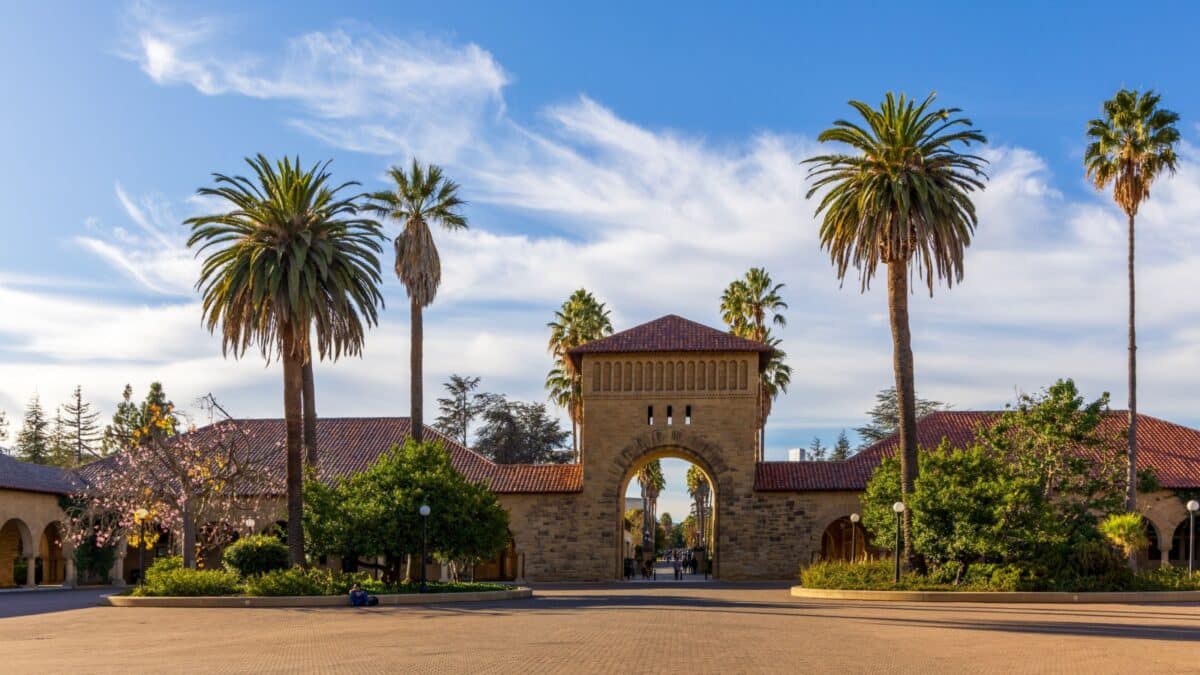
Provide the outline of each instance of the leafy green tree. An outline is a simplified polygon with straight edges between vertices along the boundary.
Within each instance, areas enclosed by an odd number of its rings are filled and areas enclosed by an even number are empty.
[[[39,464],[49,464],[53,461],[52,434],[51,423],[42,406],[39,395],[35,393],[30,399],[25,410],[22,427],[17,436],[15,449],[18,457],[24,461]]]
[[[900,411],[895,387],[889,387],[876,394],[876,404],[867,414],[870,420],[866,425],[855,429],[857,433],[862,439],[861,449],[888,438],[897,433],[900,421]],[[916,421],[933,412],[947,409],[951,407],[939,401],[925,399],[915,396]]]
[[[223,352],[239,357],[255,343],[268,361],[278,358],[283,366],[287,464],[288,540],[293,564],[304,564],[302,509],[304,408],[315,426],[315,403],[304,404],[304,368],[312,362],[312,336],[322,358],[361,354],[366,327],[375,324],[382,301],[378,255],[382,250],[380,225],[360,216],[359,195],[344,197],[339,194],[355,182],[332,186],[327,162],[303,169],[298,158],[271,162],[261,154],[247,161],[255,178],[214,174],[215,187],[201,187],[197,193],[228,205],[229,211],[187,219],[191,232],[187,245],[205,256],[196,288],[201,292],[205,324],[211,333],[220,326]],[[309,445],[308,460],[311,466],[317,460],[315,445]]]
[[[830,454],[830,461],[844,461],[850,457],[852,453],[850,444],[848,438],[844,429],[840,433]]]
[[[921,450],[919,477],[905,503],[914,514],[913,541],[915,550],[937,569],[949,563],[957,563],[956,580],[974,563],[986,561],[1020,565],[1029,570],[1068,570],[1078,566],[1079,552],[1099,539],[1097,516],[1120,506],[1124,492],[1120,446],[1098,430],[1107,402],[1107,394],[1090,403],[1083,400],[1070,380],[1062,380],[1039,394],[1023,396],[990,427],[980,429],[973,446],[956,450],[944,442],[939,448]],[[878,542],[890,543],[896,522],[890,506],[901,498],[899,458],[889,457],[877,468],[863,495],[863,524]]]
[[[477,388],[481,378],[452,374],[449,381],[443,385],[449,396],[438,400],[440,414],[435,422],[434,427],[444,434],[459,441],[463,446],[469,446],[469,428],[472,421],[484,411],[488,398],[487,394],[473,393]]]
[[[81,387],[77,385],[69,402],[62,407],[66,436],[73,453],[73,464],[77,466],[85,462],[104,456],[101,443],[102,434],[97,424],[99,413],[93,410],[90,403],[82,399]]]
[[[498,463],[507,464],[563,463],[570,458],[561,450],[567,446],[569,434],[560,427],[558,420],[550,416],[544,404],[507,401],[502,395],[487,395],[483,403],[482,424],[477,432],[475,450]]]
[[[1114,97],[1103,104],[1103,117],[1089,121],[1087,132],[1090,142],[1085,151],[1084,160],[1087,177],[1099,191],[1112,184],[1114,200],[1128,218],[1128,378],[1129,424],[1126,510],[1132,512],[1136,509],[1137,471],[1137,432],[1135,294],[1135,220],[1140,204],[1149,199],[1151,185],[1164,172],[1175,174],[1177,161],[1176,147],[1181,139],[1176,125],[1180,115],[1159,106],[1160,96],[1153,92],[1121,89]]]
[[[770,336],[770,326],[786,327],[786,319],[782,312],[789,307],[780,293],[785,284],[775,284],[765,268],[750,268],[744,277],[731,282],[721,296],[720,305],[723,320],[734,335],[768,344],[776,349],[762,375],[758,392],[760,413],[759,428],[759,460],[765,450],[765,424],[775,398],[781,393],[785,393],[790,382],[791,368],[785,363],[786,355],[779,347],[781,340]]]
[[[962,279],[964,253],[978,220],[970,194],[984,187],[986,159],[956,150],[987,140],[957,108],[930,109],[936,96],[932,93],[922,102],[888,93],[877,111],[861,101],[849,102],[862,118],[862,124],[840,120],[818,136],[818,141],[845,144],[851,152],[813,156],[805,161],[811,165],[809,197],[822,192],[816,214],[824,214],[819,235],[822,247],[829,252],[841,280],[852,266],[858,270],[864,293],[881,264],[887,267],[889,314],[894,346],[893,363],[900,414],[899,428],[902,471],[901,490],[905,496],[911,492],[918,472],[914,370],[908,308],[909,280],[914,272],[924,279],[931,295],[936,280],[943,279],[948,286]],[[911,567],[915,562],[911,545],[911,514],[904,512],[905,553]]]
[[[614,333],[609,311],[604,303],[598,301],[592,293],[581,287],[573,293],[555,313],[554,320],[548,323],[551,333],[548,343],[548,350],[556,363],[548,374],[545,383],[551,402],[567,410],[572,426],[571,435],[573,452],[577,462],[579,454],[578,426],[582,419],[582,375],[568,354],[569,350]]]
[[[508,543],[508,514],[487,486],[469,482],[453,468],[448,454],[439,443],[409,441],[387,452],[365,471],[335,481],[332,485],[310,480],[306,485],[304,524],[312,553],[353,557],[362,566],[380,568],[389,584],[400,581],[405,558],[421,551],[422,538],[421,504],[431,506],[427,519],[429,549],[447,559],[488,558],[497,555]],[[385,558],[381,566],[363,559]]]
[[[397,222],[401,229],[394,241],[395,255],[395,273],[404,285],[410,301],[411,324],[410,363],[411,431],[414,440],[421,442],[423,431],[423,309],[433,302],[441,282],[441,262],[430,225],[439,225],[449,231],[466,229],[469,223],[460,210],[466,204],[458,195],[459,185],[445,176],[437,165],[423,166],[414,158],[409,169],[393,166],[388,173],[393,184],[389,190],[375,192],[370,196],[372,209],[382,217]]]

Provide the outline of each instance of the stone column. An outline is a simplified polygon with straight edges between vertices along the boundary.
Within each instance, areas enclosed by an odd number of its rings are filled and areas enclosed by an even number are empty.
[[[27,563],[27,576],[26,585],[31,588],[36,587],[36,555],[28,555],[25,556]]]
[[[77,573],[73,553],[71,556],[64,553],[65,565],[65,576],[63,582],[63,587],[72,588],[77,585]]]
[[[444,562],[440,563],[439,582],[449,582],[449,575],[448,564]]]

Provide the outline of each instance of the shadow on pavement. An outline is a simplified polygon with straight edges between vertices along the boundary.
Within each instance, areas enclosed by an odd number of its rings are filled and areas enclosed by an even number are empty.
[[[0,619],[27,616],[46,613],[67,611],[97,606],[100,598],[118,591],[111,588],[96,589],[35,591],[0,594]]]

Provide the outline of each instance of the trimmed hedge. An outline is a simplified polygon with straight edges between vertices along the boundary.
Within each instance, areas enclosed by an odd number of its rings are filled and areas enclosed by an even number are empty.
[[[193,570],[183,568],[180,556],[158,559],[146,572],[145,584],[133,590],[134,596],[221,596],[226,595],[269,596],[329,596],[346,595],[355,583],[370,594],[396,594],[419,593],[419,582],[389,586],[365,573],[344,573],[318,568],[307,569],[298,567],[278,569],[242,578],[232,569],[210,570]],[[442,593],[496,591],[508,590],[510,586],[486,582],[428,582],[429,593]]]
[[[136,588],[132,594],[140,596],[216,596],[241,594],[242,589],[241,580],[237,573],[229,570],[193,570],[182,567],[182,557],[168,557],[157,560],[146,571],[144,584]]]
[[[289,553],[287,548],[278,538],[267,535],[256,535],[243,538],[230,545],[223,554],[223,560],[226,567],[235,571],[243,578],[287,568],[289,564]]]
[[[969,566],[960,584],[953,584],[953,570],[942,569],[937,575],[924,576],[910,573],[902,573],[900,584],[893,583],[894,563],[888,559],[856,563],[834,561],[817,563],[804,568],[800,572],[801,587],[818,589],[924,591],[1051,591],[1084,592],[1196,590],[1200,590],[1200,575],[1189,578],[1185,569],[1168,567],[1135,574],[1126,567],[1107,570],[1101,574],[1084,576],[1061,572],[1057,577],[1041,567],[980,563]]]

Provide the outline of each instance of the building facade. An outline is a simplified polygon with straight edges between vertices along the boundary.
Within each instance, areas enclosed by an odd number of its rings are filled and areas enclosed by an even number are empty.
[[[728,581],[795,578],[800,567],[820,559],[845,559],[869,555],[867,534],[848,517],[862,509],[859,498],[876,466],[897,449],[895,437],[871,446],[846,461],[763,461],[757,430],[760,417],[759,374],[772,353],[768,346],[671,315],[577,348],[569,354],[583,376],[579,463],[562,465],[499,465],[428,428],[425,436],[442,441],[456,469],[471,480],[487,484],[510,514],[511,545],[499,558],[477,565],[478,576],[523,581],[604,581],[621,579],[630,544],[623,526],[626,489],[640,468],[652,460],[670,457],[691,461],[707,475],[713,490],[713,540],[710,547],[714,577]],[[58,496],[75,490],[87,475],[25,464],[0,455],[0,586],[76,582],[69,549],[62,545]],[[1200,488],[1200,432],[1148,416],[1139,416],[1139,465],[1153,468],[1164,490],[1138,496],[1152,544],[1142,555],[1146,563],[1169,564],[1185,560],[1186,512],[1178,495]],[[328,480],[363,470],[411,431],[407,418],[327,418],[319,419],[320,479]],[[918,423],[919,444],[931,448],[945,438],[962,447],[1000,414],[995,412],[953,411],[930,414]],[[284,474],[282,419],[239,420],[269,470]],[[245,515],[259,532],[274,529],[285,517],[284,495],[269,495]],[[111,574],[115,580],[133,580],[141,571],[121,546]],[[1115,410],[1104,420],[1108,432],[1119,432],[1126,415]]]

